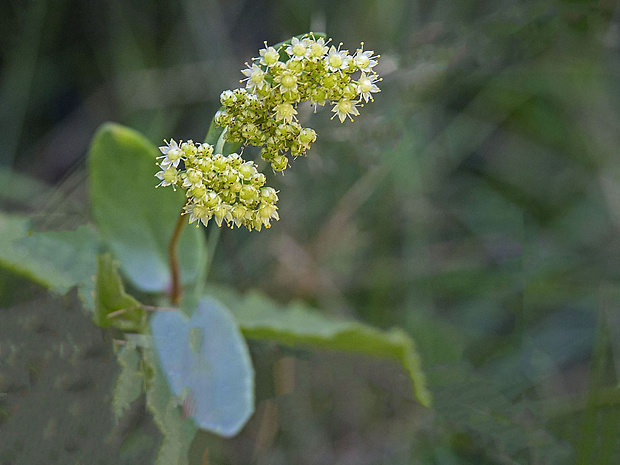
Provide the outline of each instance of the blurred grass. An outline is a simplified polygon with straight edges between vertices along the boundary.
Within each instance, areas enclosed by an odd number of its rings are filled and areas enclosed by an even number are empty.
[[[376,369],[338,376],[345,360],[303,360],[308,354],[295,353],[300,369],[297,394],[259,404],[259,414],[243,436],[230,442],[208,439],[214,463],[353,463],[616,463],[620,461],[618,371],[620,364],[618,305],[620,199],[619,128],[620,15],[616,1],[379,1],[303,2],[299,0],[111,2],[63,0],[10,2],[0,17],[0,129],[3,139],[0,163],[49,183],[61,181],[60,192],[81,177],[81,164],[96,127],[107,119],[130,125],[156,143],[167,137],[200,140],[205,134],[222,90],[237,86],[239,71],[266,39],[271,44],[319,26],[351,51],[361,41],[381,55],[382,91],[352,124],[329,122],[327,109],[305,116],[320,137],[307,158],[296,161],[285,177],[270,176],[280,193],[280,222],[260,235],[224,229],[211,279],[247,289],[257,286],[281,301],[300,297],[331,313],[356,317],[384,328],[399,325],[414,335],[435,385],[436,410],[423,412],[397,390],[399,374],[392,374],[377,388]],[[268,374],[281,349],[256,346],[254,352]],[[26,211],[66,208],[64,204],[29,198],[23,194]],[[3,192],[3,208],[17,209],[19,202]],[[204,456],[197,442],[196,463]],[[319,380],[335,378],[328,387]]]

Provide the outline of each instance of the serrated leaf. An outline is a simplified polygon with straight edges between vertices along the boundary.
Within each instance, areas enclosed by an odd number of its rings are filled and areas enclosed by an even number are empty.
[[[234,436],[243,426],[253,412],[254,394],[254,375],[248,349],[234,320],[227,310],[215,300],[202,298],[191,318],[187,319],[177,312],[157,312],[152,318],[150,324],[155,343],[155,348],[172,392],[177,396],[187,397],[190,407],[190,413],[199,427],[226,437]]]
[[[95,284],[95,310],[93,319],[96,324],[103,328],[114,326],[124,331],[131,332],[139,332],[143,325],[145,315],[141,305],[136,299],[126,293],[121,279],[117,269],[117,265],[112,258],[111,254],[107,253],[97,257],[97,272]],[[110,318],[109,315],[114,312],[120,312],[117,316]]]
[[[352,321],[330,319],[314,311],[307,306],[299,303],[281,307],[269,299],[257,293],[251,293],[246,298],[227,301],[242,332],[248,338],[273,340],[289,346],[301,345],[324,349],[344,351],[392,359],[400,362],[412,380],[414,393],[421,404],[429,407],[432,402],[431,393],[427,390],[425,374],[422,369],[420,357],[416,350],[414,342],[410,336],[400,329],[381,331],[358,322]]]
[[[169,288],[171,279],[168,262],[167,246],[185,200],[184,193],[167,188],[156,189],[156,158],[159,154],[159,150],[140,134],[123,126],[107,123],[100,128],[95,136],[89,152],[89,166],[91,182],[90,192],[94,218],[103,239],[120,261],[123,271],[138,288],[150,292],[164,292]],[[205,248],[200,229],[185,227],[178,245],[181,281],[187,284],[195,279],[197,264],[197,252]]]
[[[81,226],[73,231],[63,231],[35,232],[31,229],[29,220],[25,217],[0,213],[0,265],[33,281],[46,287],[59,294],[65,294],[71,287],[78,286],[86,307],[92,310],[92,299],[90,292],[93,286],[93,277],[95,273],[95,260],[98,243],[97,235],[93,229],[87,226]]]
[[[141,357],[133,344],[128,344],[121,348],[117,354],[117,358],[118,362],[121,367],[121,371],[118,377],[115,387],[112,400],[112,405],[115,417],[117,421],[124,415],[125,410],[128,410],[132,402],[140,396],[144,382],[144,376],[138,371]]]

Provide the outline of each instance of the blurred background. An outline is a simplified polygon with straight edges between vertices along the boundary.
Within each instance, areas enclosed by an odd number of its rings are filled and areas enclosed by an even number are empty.
[[[258,373],[257,413],[240,437],[228,441],[201,434],[193,444],[191,464],[620,464],[620,394],[618,390],[620,355],[620,4],[614,1],[359,0],[355,1],[249,0],[108,0],[5,0],[0,15],[0,163],[3,177],[25,175],[19,191],[3,192],[2,209],[26,211],[58,228],[88,220],[86,153],[97,126],[111,120],[143,132],[155,145],[168,138],[202,140],[218,107],[220,91],[240,86],[241,70],[260,48],[308,31],[323,32],[353,52],[361,42],[380,56],[381,91],[353,123],[331,121],[329,108],[299,113],[303,123],[317,130],[318,139],[306,158],[296,160],[284,176],[268,174],[268,183],[280,190],[280,221],[262,234],[224,229],[210,277],[212,283],[260,289],[281,303],[300,298],[329,315],[355,318],[381,328],[402,327],[416,340],[435,400],[432,410],[417,405],[407,388],[407,381],[397,367],[340,354],[311,353],[256,343],[251,345]],[[75,306],[37,290],[34,304],[3,275],[3,289],[14,292],[1,308],[4,341],[26,341],[31,349],[0,378],[0,392],[19,392],[18,402],[0,401],[0,463],[153,463],[159,433],[140,404],[124,424],[114,425],[108,398],[117,369],[110,345]],[[84,353],[81,369],[101,363],[85,386],[71,382],[77,361],[64,365],[69,377],[60,388],[79,398],[80,405],[32,411],[32,424],[11,424],[11,408],[29,409],[58,387],[58,376],[37,376],[46,346],[71,337]],[[295,389],[277,397],[271,372],[294,365]],[[43,303],[66,313],[60,322],[42,313]],[[36,195],[42,184],[53,186],[53,195]],[[248,147],[244,155],[257,158],[258,152]]]

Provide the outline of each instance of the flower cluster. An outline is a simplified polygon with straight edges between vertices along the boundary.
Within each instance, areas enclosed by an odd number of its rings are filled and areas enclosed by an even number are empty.
[[[158,166],[162,169],[155,176],[161,180],[158,186],[170,186],[186,188],[187,202],[183,211],[189,215],[189,222],[198,221],[197,227],[201,222],[206,226],[208,221],[213,217],[220,227],[224,220],[228,225],[245,226],[249,229],[261,230],[262,226],[269,227],[271,220],[279,220],[276,204],[278,197],[275,189],[264,186],[266,179],[253,162],[244,160],[236,152],[227,156],[214,153],[214,147],[208,144],[197,144],[190,140],[179,144],[173,140],[160,148],[163,155],[158,158]]]
[[[277,48],[267,46],[259,51],[259,57],[253,58],[253,63],[243,70],[245,88],[224,91],[220,98],[223,107],[216,116],[216,124],[227,128],[226,140],[247,145],[262,146],[261,157],[270,162],[274,171],[284,171],[288,165],[288,151],[293,157],[302,156],[316,139],[315,130],[302,127],[296,119],[297,105],[301,102],[308,101],[316,107],[329,101],[334,105],[332,111],[341,121],[359,115],[358,106],[373,100],[372,94],[380,91],[376,83],[381,80],[374,70],[378,56],[373,56],[373,51],[364,50],[363,42],[353,55],[346,50],[331,45],[321,37],[310,34],[299,38],[295,38]]]
[[[179,144],[173,140],[160,147],[162,153],[157,164],[161,170],[155,176],[161,180],[158,186],[170,186],[186,189],[187,200],[183,213],[188,214],[190,223],[197,221],[206,225],[212,217],[220,227],[222,223],[260,230],[263,226],[270,227],[272,220],[279,220],[276,204],[278,197],[274,188],[264,186],[265,178],[252,161],[245,161],[236,153],[225,156],[221,153],[225,141],[262,147],[261,157],[269,162],[274,171],[281,172],[288,167],[288,152],[294,157],[304,155],[316,138],[315,130],[302,127],[296,119],[299,102],[309,102],[316,107],[329,101],[334,105],[332,111],[342,122],[359,114],[358,107],[373,100],[372,94],[380,91],[376,83],[381,80],[374,70],[378,56],[373,56],[373,51],[364,50],[364,44],[353,54],[332,45],[322,37],[311,33],[274,47],[265,46],[242,73],[246,76],[244,88],[223,91],[220,98],[223,107],[215,116],[215,124],[223,129],[216,150],[209,144],[197,144],[190,140]]]

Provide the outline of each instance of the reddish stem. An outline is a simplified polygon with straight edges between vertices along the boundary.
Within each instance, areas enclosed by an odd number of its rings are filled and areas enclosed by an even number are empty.
[[[182,294],[182,289],[180,281],[180,274],[177,250],[178,242],[185,223],[183,214],[186,202],[177,221],[174,231],[169,243],[168,248],[169,263],[170,267],[172,283],[171,284],[171,296],[170,294],[171,305],[178,306],[181,300]]]

